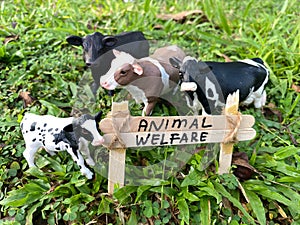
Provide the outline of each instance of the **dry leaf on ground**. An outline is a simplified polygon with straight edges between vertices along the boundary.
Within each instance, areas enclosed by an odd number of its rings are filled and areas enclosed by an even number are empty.
[[[187,19],[192,20],[196,17],[201,17],[201,22],[207,22],[208,20],[208,18],[204,14],[202,10],[192,10],[190,11],[184,11],[179,13],[173,14],[158,14],[157,17],[159,19],[165,20],[169,20],[171,19],[175,21],[180,23],[184,23]]]

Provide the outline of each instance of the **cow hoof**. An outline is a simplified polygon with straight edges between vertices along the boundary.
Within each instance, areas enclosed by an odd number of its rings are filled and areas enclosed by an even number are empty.
[[[86,159],[86,163],[90,166],[95,166],[95,163],[93,159]]]
[[[81,170],[82,175],[83,175],[88,179],[92,179],[93,177],[93,173],[90,171],[86,169],[85,170]]]

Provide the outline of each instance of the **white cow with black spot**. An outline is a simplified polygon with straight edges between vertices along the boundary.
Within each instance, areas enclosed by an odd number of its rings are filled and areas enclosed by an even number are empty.
[[[194,114],[198,114],[201,108],[203,114],[219,114],[226,101],[228,95],[233,93],[239,90],[239,96],[241,104],[250,105],[252,102],[257,109],[265,105],[266,99],[266,93],[264,89],[267,82],[268,82],[269,72],[263,62],[260,58],[247,59],[234,62],[222,62],[198,61],[190,56],[186,56],[183,61],[176,58],[170,58],[170,63],[176,68],[180,69],[181,90],[186,92],[188,95],[187,102],[194,112]]]
[[[94,161],[91,157],[88,147],[88,141],[90,141],[93,146],[100,146],[104,141],[103,137],[99,133],[100,131],[98,126],[101,116],[101,112],[93,116],[85,114],[78,118],[71,117],[65,118],[59,118],[49,115],[37,115],[30,113],[25,114],[20,124],[22,133],[26,144],[26,148],[23,154],[28,163],[29,167],[34,167],[34,157],[39,148],[43,147],[48,152],[53,156],[56,152],[65,150],[69,153],[80,168],[81,173],[89,179],[93,178],[93,174],[85,165],[85,160],[88,165],[92,166],[96,165]],[[81,152],[86,156],[86,160],[83,159]]]

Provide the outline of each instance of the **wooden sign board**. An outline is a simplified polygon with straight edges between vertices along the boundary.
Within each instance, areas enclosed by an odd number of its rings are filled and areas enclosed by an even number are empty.
[[[104,133],[105,145],[110,150],[108,182],[108,193],[113,194],[114,184],[119,183],[120,187],[124,186],[125,163],[126,148],[131,147],[161,146],[180,145],[207,143],[221,143],[221,149],[228,152],[220,152],[224,159],[228,159],[228,154],[232,154],[233,141],[242,141],[249,140],[255,137],[256,132],[252,127],[256,121],[252,115],[242,115],[234,111],[234,113],[230,113],[232,106],[236,107],[236,102],[227,105],[227,110],[225,115],[191,116],[177,116],[155,117],[144,117],[140,116],[134,117],[130,116],[128,108],[128,102],[113,103],[111,114],[100,122],[100,130]],[[220,165],[224,172],[228,170],[228,161],[225,167]],[[229,165],[231,165],[231,155]],[[238,101],[235,97],[234,101]],[[228,151],[229,147],[232,150]]]
[[[217,115],[219,116],[179,116],[157,117],[132,117],[130,116],[125,118],[126,122],[124,122],[124,118],[106,118],[101,121],[99,129],[105,133],[104,137],[105,141],[104,146],[109,147],[115,134],[115,127],[119,127],[119,136],[123,143],[127,147],[165,146],[168,145],[179,145],[205,143],[221,143],[231,131],[229,121],[235,121],[238,117],[236,116]],[[253,116],[246,115],[241,118],[240,126],[237,135],[237,139],[240,141],[248,140],[254,138],[256,134],[255,130],[251,128],[254,124],[255,120]],[[122,147],[119,143],[115,143],[112,148],[118,148]]]

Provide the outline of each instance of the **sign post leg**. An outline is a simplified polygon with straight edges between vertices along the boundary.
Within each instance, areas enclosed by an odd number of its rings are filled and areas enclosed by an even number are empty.
[[[232,141],[227,143],[221,143],[220,146],[219,169],[218,174],[230,173],[229,172],[231,165],[232,159],[233,147],[234,143]],[[225,112],[224,110],[225,115],[237,115],[239,114],[238,110],[239,104],[239,90],[237,91],[231,95],[229,95],[226,101]]]
[[[110,143],[109,163],[108,176],[108,193],[113,194],[115,184],[119,184],[119,187],[123,187],[125,179],[125,165],[126,149],[120,136],[120,133],[124,126],[127,122],[129,113],[128,106],[128,102],[122,102],[120,103],[113,103],[112,108],[112,115],[113,126],[115,134],[115,137],[112,143]],[[121,144],[124,148],[118,148],[112,147],[117,144]]]
[[[119,184],[119,187],[123,187],[124,186],[125,174],[125,163],[126,149],[114,149],[109,151],[109,160],[108,179],[108,192],[109,194],[113,194],[115,184]]]

